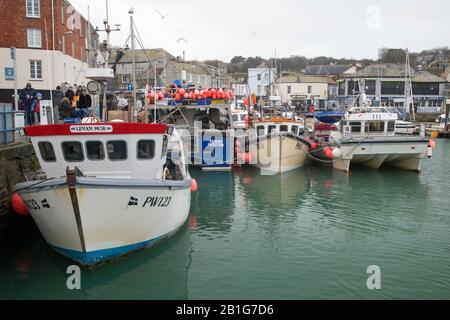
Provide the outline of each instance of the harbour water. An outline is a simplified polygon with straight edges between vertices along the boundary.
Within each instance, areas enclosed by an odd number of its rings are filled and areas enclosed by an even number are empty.
[[[440,140],[433,159],[424,161],[422,175],[391,169],[376,171],[358,167],[348,175],[329,168],[309,166],[282,176],[260,176],[258,170],[248,169],[238,170],[232,173],[205,173],[193,170],[192,175],[197,178],[199,190],[193,197],[189,223],[174,237],[160,245],[90,271],[82,271],[81,290],[67,290],[67,267],[72,263],[48,248],[31,220],[13,236],[0,241],[0,299],[439,299],[450,298],[450,140]],[[367,268],[373,265],[381,267],[381,290],[372,291],[367,288]]]

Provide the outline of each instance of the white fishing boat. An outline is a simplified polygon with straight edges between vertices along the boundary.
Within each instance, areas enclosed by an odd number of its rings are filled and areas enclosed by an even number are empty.
[[[334,158],[333,163],[334,168],[343,171],[350,171],[350,163],[357,163],[373,169],[378,169],[384,164],[406,170],[421,172],[421,167],[422,159],[432,156],[432,149],[429,141],[423,136],[397,135],[395,126],[398,120],[398,114],[383,107],[372,107],[364,92],[359,94],[359,105],[351,107],[346,113],[341,121],[341,131],[335,131],[330,134],[330,144],[337,147],[328,158]]]
[[[414,135],[417,131],[416,125],[414,123],[407,121],[397,120],[395,123],[395,132],[396,134],[407,135]]]
[[[28,127],[24,130],[30,138],[43,172],[27,182],[18,184],[15,188],[24,201],[45,240],[57,251],[84,266],[89,267],[109,261],[150,246],[173,234],[186,222],[190,208],[192,179],[189,174],[184,156],[182,138],[176,130],[163,124],[111,123],[96,123],[98,124],[52,125]]]
[[[249,150],[253,159],[249,159],[253,166],[260,168],[263,175],[273,175],[290,171],[304,166],[310,149],[310,143],[304,136],[304,122],[291,120],[283,118],[274,117],[268,120],[264,120],[254,121],[250,130],[249,137]]]

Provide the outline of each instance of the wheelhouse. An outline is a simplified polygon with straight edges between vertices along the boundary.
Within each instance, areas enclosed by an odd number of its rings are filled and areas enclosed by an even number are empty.
[[[397,114],[389,112],[384,109],[368,108],[355,108],[342,119],[341,126],[341,132],[344,137],[371,136],[394,136],[396,129],[396,123],[398,120]]]
[[[25,129],[26,133],[30,138],[42,169],[48,178],[56,178],[65,176],[66,167],[78,167],[86,177],[94,177],[124,179],[149,180],[160,179],[167,159],[167,153],[170,134],[170,128],[165,125],[126,123],[109,123],[107,124],[98,124],[56,125],[29,127]]]
[[[303,121],[289,121],[258,121],[253,124],[256,131],[257,136],[265,136],[278,133],[291,133],[295,135],[302,135],[304,131],[305,126]]]

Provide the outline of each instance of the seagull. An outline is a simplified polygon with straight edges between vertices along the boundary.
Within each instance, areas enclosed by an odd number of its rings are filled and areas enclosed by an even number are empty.
[[[153,9],[160,15],[161,19],[163,19],[164,21],[165,18],[171,16],[171,14],[164,15],[159,11],[157,9]]]

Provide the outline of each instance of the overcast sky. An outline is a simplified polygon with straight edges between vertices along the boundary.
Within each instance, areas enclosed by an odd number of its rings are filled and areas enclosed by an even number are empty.
[[[150,48],[164,47],[176,57],[186,50],[186,59],[220,59],[226,61],[237,55],[252,56],[273,57],[276,49],[277,57],[287,57],[293,55],[304,55],[310,57],[325,55],[340,58],[376,58],[379,47],[408,48],[413,51],[445,46],[450,46],[450,0],[444,0],[271,0],[228,0],[224,1],[208,0],[109,0],[111,24],[121,23],[123,31],[112,33],[112,44],[123,46],[128,36],[129,30],[129,17],[128,12],[131,7],[135,8],[135,22],[145,47]],[[94,26],[102,27],[105,14],[105,0],[69,0],[87,18],[87,7],[90,6],[91,20]],[[169,17],[162,19],[155,10]],[[176,41],[180,38],[185,38],[188,43]]]

